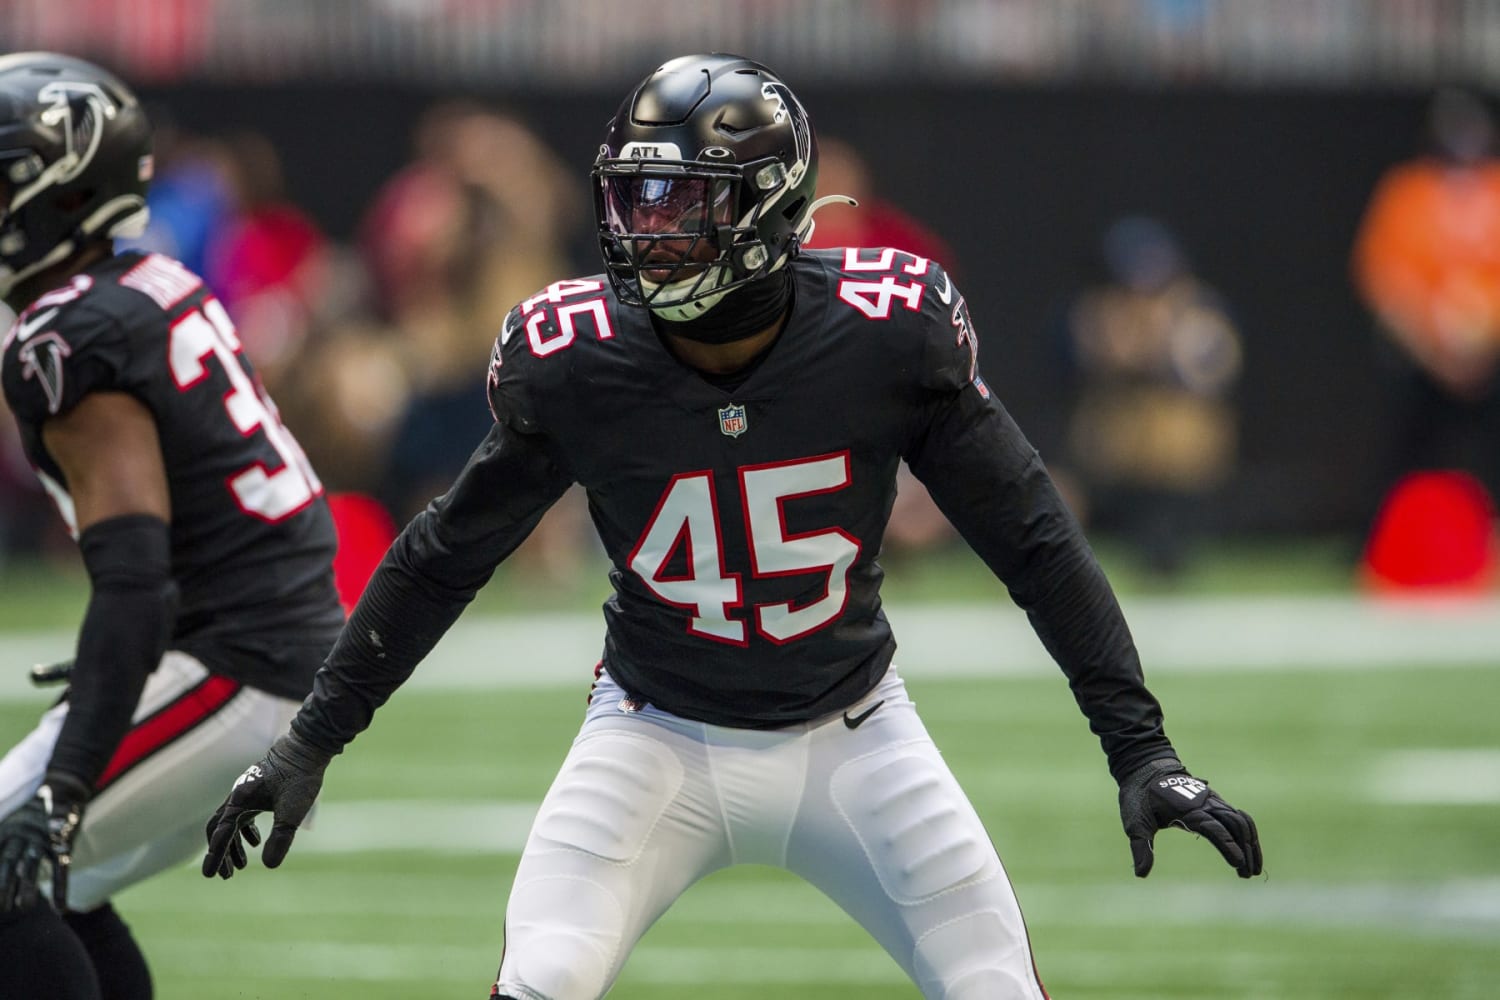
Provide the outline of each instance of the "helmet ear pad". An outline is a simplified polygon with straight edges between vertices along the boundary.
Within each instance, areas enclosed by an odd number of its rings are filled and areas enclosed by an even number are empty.
[[[714,306],[728,291],[764,277],[795,257],[807,232],[817,171],[817,151],[810,120],[791,90],[765,66],[737,55],[687,55],[662,65],[627,96],[609,126],[593,171],[598,235],[606,269],[617,294],[626,304],[645,305],[669,319],[684,319]],[[728,213],[696,236],[712,244],[716,255],[710,263],[698,259],[675,276],[660,267],[643,268],[643,259],[669,241],[682,239],[688,234],[653,232],[642,227],[622,183],[631,177],[641,191],[650,183],[706,182],[729,194]]]

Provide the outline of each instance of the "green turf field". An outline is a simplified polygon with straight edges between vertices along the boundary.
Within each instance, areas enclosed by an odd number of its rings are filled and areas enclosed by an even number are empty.
[[[1026,909],[1041,974],[1055,998],[1275,998],[1492,998],[1500,987],[1500,825],[1495,668],[1411,664],[1410,669],[1240,671],[1166,674],[1152,683],[1168,710],[1169,729],[1188,762],[1260,821],[1267,876],[1239,881],[1208,846],[1176,831],[1161,835],[1153,877],[1135,880],[1103,761],[1060,676],[981,680],[913,679],[909,684],[935,736],[991,828]],[[159,998],[482,998],[499,959],[501,919],[519,837],[579,721],[583,689],[429,691],[407,687],[330,773],[322,823],[302,837],[281,871],[253,867],[229,883],[209,882],[187,867],[130,890],[117,900],[153,959]],[[721,872],[695,887],[642,942],[611,997],[623,1000],[761,1000],[766,997],[884,1000],[917,996],[895,967],[848,919],[806,886],[768,869]],[[0,702],[0,730],[7,743],[29,726],[39,700]]]
[[[1122,594],[1162,592],[1219,593],[1333,592],[1349,587],[1354,547],[1348,540],[1330,537],[1221,542],[1203,549],[1178,577],[1163,581],[1144,571],[1128,550],[1105,539],[1097,544],[1098,554],[1116,589]],[[22,561],[0,565],[0,634],[10,630],[77,626],[87,598],[87,583],[76,550],[64,548],[48,561]],[[998,582],[971,552],[957,544],[917,556],[881,557],[888,574],[882,593],[889,602],[971,602],[1004,599]],[[605,559],[597,552],[586,557],[584,571],[564,585],[540,586],[516,564],[506,562],[476,599],[471,614],[496,614],[573,609],[595,610],[608,594]]]

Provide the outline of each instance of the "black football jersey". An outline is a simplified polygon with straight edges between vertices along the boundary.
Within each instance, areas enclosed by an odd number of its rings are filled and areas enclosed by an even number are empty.
[[[772,347],[733,379],[709,378],[679,363],[658,338],[646,309],[622,306],[602,276],[558,282],[521,303],[508,317],[489,364],[489,397],[497,421],[450,488],[407,525],[372,578],[292,727],[300,736],[334,754],[358,734],[571,482],[581,483],[612,566],[603,664],[632,696],[687,718],[736,727],[775,727],[843,710],[876,685],[894,654],[894,637],[880,605],[878,555],[893,502],[898,464],[905,460],[958,531],[1005,585],[1063,671],[1117,778],[1173,751],[1115,596],[1037,454],[978,374],[976,337],[963,299],[939,265],[891,248],[805,252],[789,265],[795,293],[786,324]]]
[[[978,374],[976,339],[963,298],[937,263],[892,248],[807,251],[792,262],[795,301],[781,336],[741,385],[726,390],[675,360],[655,334],[647,311],[620,306],[602,277],[559,282],[520,304],[508,318],[491,363],[490,398],[497,420],[541,440],[558,471],[586,487],[592,517],[612,563],[614,594],[606,605],[605,666],[631,694],[686,717],[736,726],[773,726],[840,710],[874,687],[896,648],[881,606],[879,552],[894,499],[898,464],[905,458],[970,544],[1007,583],[1071,678],[1088,712],[1135,697],[1147,730],[1155,705],[1140,683],[1138,659],[1109,588],[1035,454]]]
[[[233,323],[201,279],[166,256],[130,252],[107,259],[29,305],[6,334],[0,365],[6,400],[16,416],[26,450],[41,479],[74,530],[67,482],[44,446],[41,430],[46,419],[67,412],[91,391],[127,392],[149,407],[155,418],[170,490],[172,571],[181,596],[172,645],[196,654],[214,669],[274,693],[301,698],[343,619],[330,571],[337,540],[322,487],[242,352]]]

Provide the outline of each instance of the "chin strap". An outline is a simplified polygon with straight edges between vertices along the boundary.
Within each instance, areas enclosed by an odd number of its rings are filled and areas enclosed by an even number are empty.
[[[649,306],[651,312],[664,320],[674,323],[686,323],[700,318],[728,295],[729,291],[719,291],[686,302],[663,306]],[[640,282],[643,289],[650,293],[656,288],[669,286],[657,286],[642,278]],[[727,269],[722,265],[716,264],[712,266],[720,273],[715,282],[722,283],[722,276],[727,274]],[[695,279],[688,279],[683,283],[689,283]]]
[[[56,264],[68,257],[75,251],[76,245],[74,240],[70,238],[59,243],[40,259],[16,272],[0,264],[0,297],[8,296],[13,289],[27,279]]]
[[[149,210],[144,199],[137,195],[125,195],[110,200],[85,218],[73,234],[61,241],[42,257],[28,266],[14,271],[0,264],[0,297],[4,297],[20,283],[57,264],[83,249],[88,239],[102,232],[102,238],[137,238],[144,235],[149,221]]]

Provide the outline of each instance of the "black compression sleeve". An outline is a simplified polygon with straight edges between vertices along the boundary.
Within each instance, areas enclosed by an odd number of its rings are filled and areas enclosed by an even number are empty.
[[[543,439],[497,424],[476,450],[450,490],[417,515],[394,542],[371,579],[314,682],[314,688],[291,726],[299,737],[328,754],[335,754],[367,726],[375,710],[400,686],[455,621],[502,560],[521,543],[570,484],[570,479],[551,462]]]
[[[1065,673],[1075,697],[1107,755],[1111,772],[1118,780],[1146,761],[1175,755],[1164,731],[1161,706],[1145,685],[1138,653],[1116,598],[1081,529],[1059,495],[1038,454],[1001,406],[983,401],[968,389],[935,405],[929,423],[909,458],[913,472],[926,484],[936,503],[975,551],[1006,585],[1015,603],[1026,612],[1040,640]]]
[[[93,524],[80,535],[79,544],[93,589],[79,635],[69,691],[69,708],[48,768],[70,776],[92,788],[126,732],[147,676],[157,665],[171,632],[176,610],[176,589],[171,577],[169,527],[162,519],[148,515],[125,515]]]

